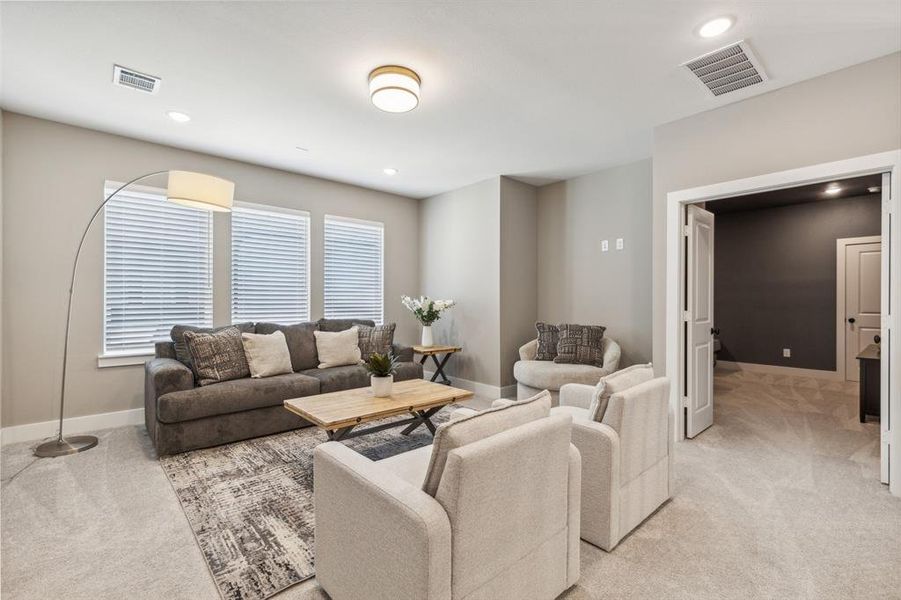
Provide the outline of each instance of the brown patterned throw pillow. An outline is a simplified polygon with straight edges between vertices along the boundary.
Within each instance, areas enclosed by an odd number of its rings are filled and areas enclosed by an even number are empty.
[[[184,340],[191,355],[193,369],[200,385],[206,385],[250,376],[250,372],[243,348],[241,332],[237,327],[228,327],[214,333],[184,332]]]
[[[603,354],[602,343],[605,327],[601,326],[587,326],[571,324],[558,324],[559,337],[557,349],[557,355],[554,359],[554,363],[586,364],[599,367],[603,367]]]
[[[536,360],[550,361],[555,359],[557,355],[558,335],[558,326],[542,322],[537,322],[535,325],[538,335],[538,344],[536,356]]]
[[[357,325],[359,332],[359,345],[362,361],[368,361],[372,353],[386,354],[392,353],[393,337],[396,327],[396,323],[391,323],[372,327],[365,325]]]

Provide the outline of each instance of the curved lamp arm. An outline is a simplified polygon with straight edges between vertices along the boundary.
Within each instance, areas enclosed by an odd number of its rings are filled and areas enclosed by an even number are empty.
[[[68,348],[73,293],[80,254],[87,235],[94,222],[107,203],[125,188],[137,182],[150,177],[164,174],[170,171],[165,170],[145,174],[133,179],[122,185],[106,197],[93,213],[80,239],[73,264],[68,293],[68,304],[66,318],[63,359],[62,378],[60,396],[59,430],[56,442],[49,442],[53,444],[62,445],[64,441],[63,436],[63,425]]]

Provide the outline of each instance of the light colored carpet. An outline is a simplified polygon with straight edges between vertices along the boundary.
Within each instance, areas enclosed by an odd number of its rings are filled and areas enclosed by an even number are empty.
[[[799,379],[781,379],[737,373],[716,376],[716,424],[697,438],[676,446],[676,496],[609,554],[582,543],[582,580],[564,596],[569,600],[616,598],[687,599],[807,598],[896,599],[901,597],[901,499],[891,497],[878,480],[878,423],[857,423],[854,387]],[[175,496],[140,427],[103,431],[100,447],[82,455],[31,463],[28,445],[12,445],[2,449],[0,592],[4,598],[218,598],[217,592]],[[275,596],[280,600],[325,598],[312,579]]]

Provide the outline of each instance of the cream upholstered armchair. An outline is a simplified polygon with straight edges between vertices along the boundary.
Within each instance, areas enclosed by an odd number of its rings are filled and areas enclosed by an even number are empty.
[[[517,399],[521,400],[532,396],[543,390],[549,390],[554,406],[558,404],[560,387],[569,383],[579,383],[593,386],[603,377],[616,371],[620,362],[621,350],[617,342],[605,336],[602,341],[603,359],[603,367],[579,364],[561,364],[548,360],[536,361],[538,343],[536,339],[527,343],[519,349],[520,360],[514,364],[514,376],[517,382]]]
[[[612,550],[622,538],[649,516],[672,495],[673,416],[669,406],[669,379],[657,377],[610,395],[602,417],[591,419],[589,411],[595,391],[595,386],[570,384],[560,387],[560,406],[552,408],[551,415],[569,414],[573,419],[572,443],[580,450],[582,461],[581,538],[608,551]]]
[[[546,393],[533,400],[457,418],[437,429],[433,445],[375,462],[336,441],[319,445],[314,452],[315,552],[317,581],[333,600],[553,599],[577,581],[579,574],[580,457],[571,440],[571,418],[565,414],[549,416],[550,400]]]

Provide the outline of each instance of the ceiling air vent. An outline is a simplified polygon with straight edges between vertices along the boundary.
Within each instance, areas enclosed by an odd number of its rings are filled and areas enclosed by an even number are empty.
[[[745,40],[738,42],[682,64],[715,96],[719,96],[766,81],[767,77],[760,64]]]
[[[148,93],[155,94],[158,90],[161,83],[161,79],[157,77],[145,74],[119,65],[114,65],[114,84],[119,86],[137,90]]]

